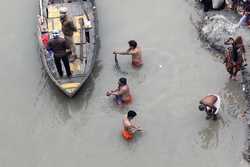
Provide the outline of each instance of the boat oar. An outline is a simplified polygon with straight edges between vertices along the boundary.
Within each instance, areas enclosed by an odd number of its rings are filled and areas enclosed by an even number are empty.
[[[117,56],[119,54],[115,53],[114,52],[115,58],[115,66],[118,72],[119,71],[121,73],[127,75],[125,74],[129,74],[128,73],[122,70],[119,64]]]

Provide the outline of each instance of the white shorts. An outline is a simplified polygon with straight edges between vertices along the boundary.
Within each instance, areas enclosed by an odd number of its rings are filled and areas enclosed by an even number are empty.
[[[215,114],[218,114],[219,111],[221,106],[221,99],[219,95],[213,94],[208,94],[211,95],[218,97],[217,98],[217,100],[215,104],[214,105],[217,109],[216,108]]]

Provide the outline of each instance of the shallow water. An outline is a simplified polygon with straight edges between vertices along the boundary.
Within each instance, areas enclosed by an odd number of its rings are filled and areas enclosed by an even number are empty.
[[[2,84],[0,97],[2,101],[2,110],[0,114],[1,125],[0,130],[1,137],[0,144],[0,167],[18,166],[23,167],[38,167],[99,166],[151,166],[192,167],[196,166],[207,167],[226,167],[247,166],[242,159],[241,153],[245,139],[243,125],[237,118],[238,113],[245,110],[246,105],[240,91],[240,86],[238,82],[229,82],[227,74],[222,63],[207,50],[203,48],[196,31],[190,20],[195,9],[183,0],[134,1],[130,0],[97,0],[97,7],[99,18],[99,27],[101,46],[98,61],[94,72],[87,84],[75,98],[69,99],[63,96],[48,79],[41,65],[36,44],[35,27],[38,2],[29,0],[21,2],[14,0],[5,3],[13,9],[2,7],[1,14],[9,16],[2,20],[0,31],[1,36],[0,40],[3,59],[0,68],[0,75],[2,79]],[[121,109],[117,108],[105,94],[106,90],[115,87],[118,79],[122,75],[114,69],[114,58],[111,53],[114,48],[126,48],[129,39],[136,39],[143,48],[143,57],[145,64],[140,70],[131,69],[130,58],[125,56],[119,58],[120,67],[128,72],[127,76],[134,99],[133,104]],[[128,109],[134,109],[139,113],[138,120],[146,132],[142,135],[129,144],[120,137],[121,121],[122,117]],[[204,113],[198,112],[197,105],[200,98],[209,93],[216,93],[221,95],[223,99],[223,106],[218,122],[206,121]]]

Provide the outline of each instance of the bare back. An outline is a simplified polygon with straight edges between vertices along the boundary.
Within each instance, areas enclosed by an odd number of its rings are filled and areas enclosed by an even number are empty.
[[[142,61],[142,52],[141,48],[137,47],[137,48],[130,50],[129,52],[132,56],[132,61]]]
[[[209,95],[205,97],[201,100],[201,104],[202,103],[208,106],[213,107],[214,107],[214,105],[217,101],[218,97],[217,99],[217,96],[211,95]]]
[[[123,99],[128,97],[129,95],[130,97],[130,91],[128,85],[125,85],[119,88],[119,95],[121,95]]]
[[[127,115],[125,115],[123,119],[123,122],[124,130],[129,131],[131,130],[132,124],[127,117]]]

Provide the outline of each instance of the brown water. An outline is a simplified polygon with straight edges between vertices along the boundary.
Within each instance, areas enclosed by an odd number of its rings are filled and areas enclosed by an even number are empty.
[[[224,67],[219,60],[203,47],[198,38],[197,33],[189,19],[195,9],[183,0],[135,0],[97,0],[97,8],[99,16],[99,29],[101,41],[101,47],[97,64],[94,73],[85,87],[75,98],[69,99],[63,96],[50,82],[42,68],[38,54],[35,33],[37,28],[35,27],[38,1],[22,1],[14,0],[3,3],[0,11],[1,15],[7,17],[2,19],[0,31],[0,37],[2,57],[0,75],[2,81],[1,90],[0,135],[0,167],[7,167],[17,166],[22,167],[53,167],[108,166],[173,167],[218,167],[225,166],[229,167],[248,166],[242,159],[241,153],[245,139],[243,124],[236,118],[237,114],[245,109],[245,103],[240,91],[240,86],[238,82],[229,82]],[[111,53],[114,48],[126,48],[129,39],[136,39],[143,48],[143,57],[145,64],[140,70],[131,69],[129,57],[119,57],[120,67],[128,72],[127,76],[134,98],[133,104],[123,109],[117,108],[105,94],[106,90],[116,86],[117,80],[121,76],[114,68],[114,58]],[[145,131],[142,136],[138,136],[135,141],[128,143],[120,137],[121,119],[128,109],[134,109],[139,113],[138,120]],[[216,93],[221,95],[223,99],[223,106],[220,119],[216,122],[205,120],[205,114],[197,111],[197,104],[200,98],[209,93]]]

